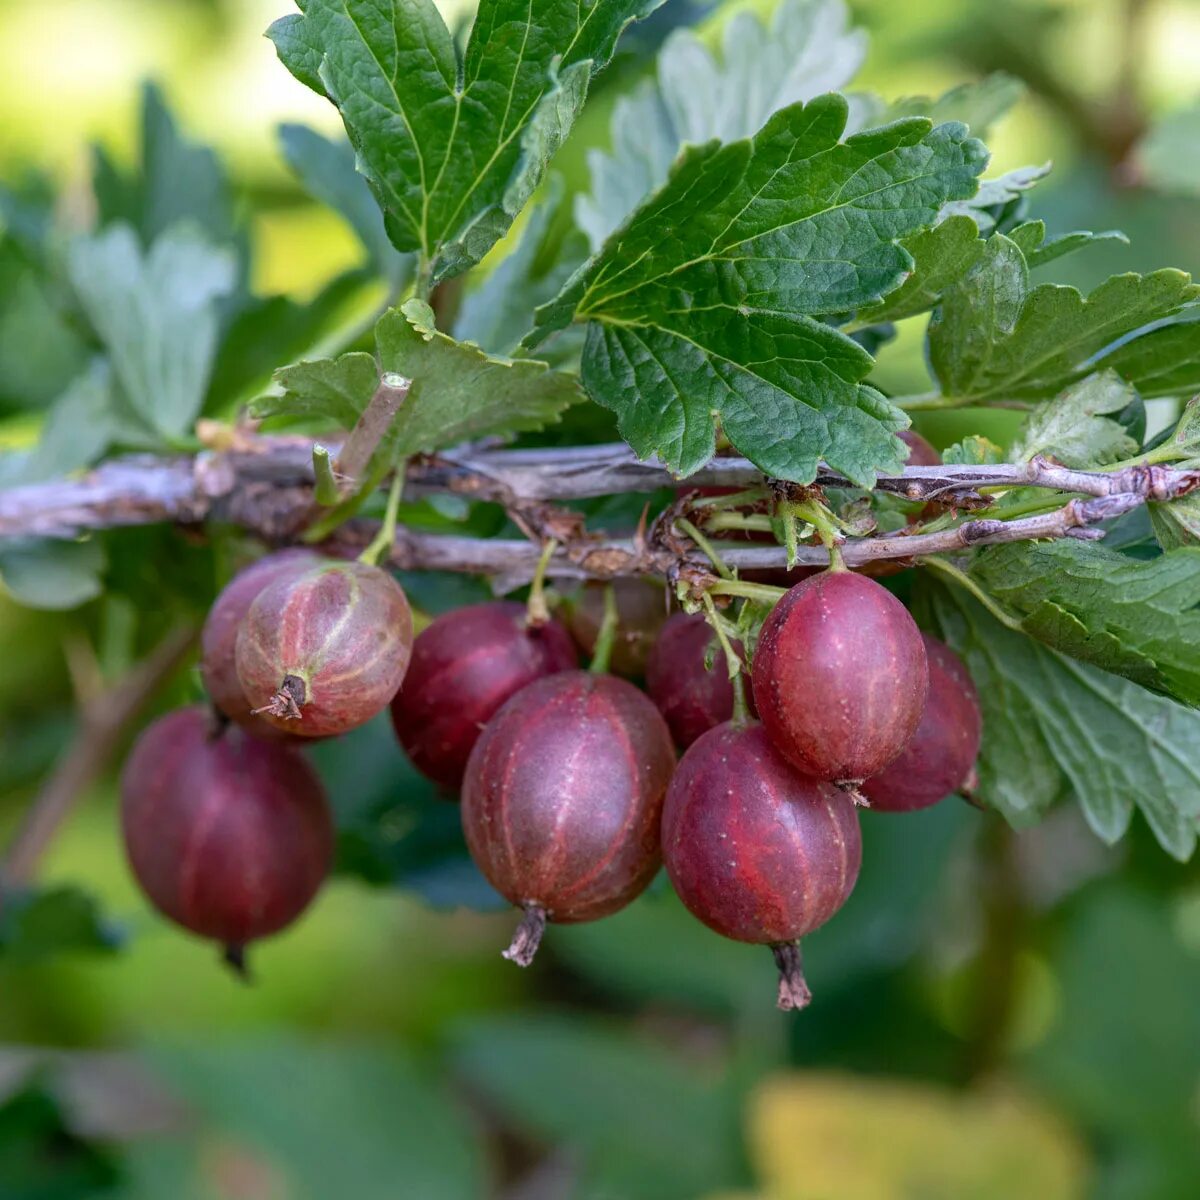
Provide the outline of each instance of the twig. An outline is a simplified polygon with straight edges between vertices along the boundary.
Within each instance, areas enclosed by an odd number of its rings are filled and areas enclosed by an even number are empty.
[[[312,440],[300,438],[262,438],[254,450],[239,449],[171,459],[137,457],[112,460],[79,478],[0,491],[0,540],[33,537],[70,538],[100,528],[168,522],[193,525],[212,520],[237,526],[271,544],[285,544],[299,537],[312,506]],[[675,481],[661,464],[638,462],[626,446],[475,451],[411,461],[405,495],[442,491],[505,503],[512,511],[537,509],[556,518],[545,534],[561,541],[548,569],[550,577],[599,578],[641,574],[671,575],[682,567],[704,568],[704,558],[638,539],[608,539],[585,533],[570,515],[545,505],[547,496],[562,499],[655,489]],[[1200,472],[1140,463],[1109,472],[1077,471],[1037,458],[1024,464],[918,466],[878,480],[877,488],[916,500],[970,508],[986,505],[979,488],[1039,487],[1084,495],[1056,510],[1017,520],[975,519],[935,532],[908,532],[846,540],[840,547],[847,566],[887,559],[909,559],[986,544],[1066,536],[1101,537],[1090,527],[1151,501],[1167,501],[1200,487]],[[389,560],[400,568],[445,570],[502,577],[509,588],[531,580],[542,548],[538,542],[450,537],[399,530]],[[741,486],[762,482],[762,475],[745,459],[715,458],[686,482],[690,486]],[[726,565],[742,570],[785,566],[787,552],[781,546],[719,546]],[[361,552],[378,530],[378,524],[354,519],[338,527],[326,545],[333,553]],[[822,547],[800,546],[794,559],[799,566],[826,565],[829,556]],[[817,482],[847,486],[842,476],[822,468]]]
[[[145,704],[186,658],[196,642],[196,630],[189,627],[171,631],[156,648],[117,684],[81,701],[79,708],[79,726],[75,738],[29,808],[0,866],[0,883],[6,888],[22,887],[30,882],[46,849],[79,797],[101,773],[125,732]]]
[[[336,473],[346,481],[342,491],[351,490],[360,483],[377,449],[388,431],[411,387],[411,380],[397,374],[388,372],[383,374],[375,393],[348,436],[337,458]]]

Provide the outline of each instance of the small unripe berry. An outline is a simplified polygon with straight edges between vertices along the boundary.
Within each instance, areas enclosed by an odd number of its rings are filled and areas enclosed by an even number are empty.
[[[413,638],[411,613],[404,592],[389,573],[361,562],[326,561],[300,574],[283,578],[266,586],[254,600],[239,630],[236,647],[237,672],[251,707],[281,729],[306,737],[335,736],[361,725],[386,707],[401,686],[409,661]]]
[[[877,582],[845,570],[829,571],[795,585],[779,602],[762,627],[753,665],[753,686],[757,710],[775,746],[797,769],[818,779],[855,785],[879,772],[902,752],[921,720],[928,684],[926,656],[920,631],[901,602]]]
[[[666,622],[651,651],[646,667],[646,690],[664,716],[677,744],[686,748],[702,734],[733,717],[734,692],[725,657],[709,623],[702,614],[676,613]],[[734,649],[740,654],[742,650],[740,643],[733,642]],[[710,654],[712,658],[711,668],[705,666]]]
[[[644,675],[649,654],[654,641],[667,618],[665,591],[656,584],[640,578],[618,578],[611,583],[618,612],[618,623],[609,665],[612,672],[625,678],[639,679]],[[594,653],[605,610],[606,583],[588,583],[570,608],[568,615],[569,629],[584,655],[590,658]]]
[[[235,652],[238,631],[252,603],[265,586],[282,578],[299,574],[322,561],[321,556],[310,550],[296,548],[266,555],[237,574],[222,591],[210,609],[201,635],[201,672],[205,688],[210,700],[223,715],[260,737],[277,738],[285,735],[262,717],[252,713],[236,669]]]
[[[512,697],[486,726],[469,759],[462,794],[463,828],[471,855],[492,886],[527,915],[506,956],[524,966],[531,961],[546,921],[569,923],[593,920],[620,910],[644,890],[660,865],[660,822],[663,797],[676,760],[669,732],[655,706],[631,684],[611,676],[571,670],[539,679]]]
[[[879,774],[865,781],[861,789],[875,811],[900,812],[926,808],[966,786],[973,772],[981,737],[981,718],[977,691],[962,661],[946,644],[923,634],[929,669],[929,691],[920,724],[902,754]]]
[[[537,678],[578,667],[578,654],[566,629],[554,619],[535,627],[528,626],[526,606],[515,602],[500,601],[464,607],[439,616],[417,636],[407,674],[390,708],[396,735],[414,765],[429,778],[450,789],[459,787],[468,757],[484,726],[510,697]]]
[[[199,706],[176,711],[157,720],[142,733],[125,764],[121,780],[123,836],[130,866],[143,891],[160,912],[186,929],[224,944],[231,962],[239,966],[245,944],[277,932],[295,920],[314,897],[331,867],[334,839],[332,817],[319,778],[298,751],[284,744],[260,741],[233,725],[218,733],[209,713]]]
[[[780,972],[779,1008],[801,1008],[811,999],[802,974],[797,940],[823,924],[842,907],[855,885],[861,860],[860,828],[853,801],[837,787],[799,774],[776,750],[761,724],[725,723],[703,735],[683,756],[669,788],[663,811],[663,853],[666,870],[680,899],[695,916],[718,933],[733,940],[772,946]]]

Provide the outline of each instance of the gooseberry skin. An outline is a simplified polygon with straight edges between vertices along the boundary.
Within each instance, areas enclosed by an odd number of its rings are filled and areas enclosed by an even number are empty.
[[[685,748],[710,729],[733,716],[734,694],[723,652],[719,645],[715,649],[711,670],[705,667],[705,660],[714,639],[712,627],[702,614],[676,613],[668,619],[651,650],[646,669],[646,691],[664,716],[677,745]],[[741,654],[741,643],[733,642],[734,649]]]
[[[526,606],[507,600],[468,606],[440,615],[416,637],[406,677],[390,708],[396,736],[412,762],[425,776],[452,790],[461,784],[468,757],[483,727],[513,694],[540,677],[579,667],[577,650],[567,630],[555,619],[529,628]]]
[[[644,579],[634,578],[616,578],[612,583],[619,619],[609,665],[610,672],[628,679],[639,679],[644,676],[649,653],[668,615],[663,588]],[[608,583],[591,582],[583,588],[568,612],[568,627],[582,653],[589,658],[593,656],[605,609],[605,593]]]
[[[908,447],[906,463],[911,466],[935,466],[942,465],[942,457],[930,442],[920,434],[908,428],[897,435]]]
[[[797,769],[818,779],[854,785],[880,772],[902,752],[920,724],[928,686],[926,653],[919,629],[902,603],[879,583],[845,570],[828,571],[795,585],[778,603],[763,626],[754,659],[752,678],[756,708],[775,746]]]
[[[977,691],[961,659],[946,645],[927,634],[923,635],[929,670],[929,689],[923,714],[915,734],[899,757],[879,774],[865,781],[861,789],[874,811],[893,812],[913,811],[931,806],[964,787],[972,774],[980,745],[982,722]]]
[[[590,921],[618,911],[643,891],[660,866],[660,823],[663,798],[676,761],[668,727],[654,705],[630,683],[608,675],[573,670],[541,678],[511,697],[484,729],[469,758],[462,793],[462,824],[471,856],[494,889],[528,914],[507,956],[525,966],[531,960],[545,920],[563,923]]]
[[[253,601],[237,635],[236,669],[251,707],[283,731],[306,737],[334,736],[359,726],[384,709],[398,691],[408,666],[413,642],[412,615],[404,592],[388,572],[361,562],[327,560],[301,574],[282,578],[266,586]]]
[[[665,799],[662,830],[663,855],[667,873],[682,903],[705,925],[731,940],[773,946],[781,973],[779,1007],[802,1008],[810,999],[793,943],[826,922],[842,907],[855,885],[861,862],[861,830],[853,801],[836,786],[801,775],[780,755],[760,722],[729,723],[717,726],[698,739],[682,757]]]
[[[201,634],[201,673],[205,689],[211,701],[223,715],[259,737],[279,738],[282,733],[262,717],[253,715],[236,669],[235,653],[238,630],[255,598],[264,587],[278,579],[299,574],[322,561],[316,552],[305,549],[293,548],[266,555],[237,574],[220,593],[210,609]]]
[[[235,949],[279,931],[294,921],[312,900],[331,869],[335,830],[321,781],[304,758],[290,746],[257,740],[235,725],[216,733],[209,713],[199,705],[172,712],[154,722],[140,735],[127,760],[121,777],[121,820],[128,862],[142,890],[161,913],[184,928]]]

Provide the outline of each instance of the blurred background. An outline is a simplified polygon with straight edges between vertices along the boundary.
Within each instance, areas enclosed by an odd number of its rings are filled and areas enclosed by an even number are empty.
[[[955,799],[913,815],[863,814],[863,874],[845,911],[804,943],[815,1004],[799,1017],[775,1013],[773,967],[765,951],[720,941],[686,915],[662,882],[626,912],[592,926],[551,929],[535,967],[522,973],[500,958],[514,919],[496,906],[463,858],[454,811],[410,770],[383,720],[318,753],[339,813],[341,872],[297,926],[257,950],[250,988],[221,969],[211,948],[167,926],[134,890],[117,839],[115,773],[91,787],[52,844],[39,874],[52,902],[0,912],[0,1200],[719,1200],[1070,1200],[1186,1200],[1200,1194],[1200,871],[1166,858],[1140,822],[1114,850],[1096,841],[1069,802],[1018,834]],[[1200,4],[1185,0],[852,0],[872,47],[858,85],[890,96],[933,93],[999,68],[1025,79],[1031,91],[993,135],[993,171],[1054,160],[1030,207],[1051,230],[1122,228],[1132,240],[1056,265],[1056,279],[1088,286],[1116,269],[1200,268],[1200,222],[1185,170],[1146,172],[1147,156],[1189,162],[1187,141],[1155,147],[1159,119],[1193,103],[1200,62]],[[305,300],[362,256],[350,228],[303,193],[281,155],[275,126],[296,120],[333,133],[336,114],[279,66],[262,30],[291,7],[285,0],[0,0],[0,182],[47,172],[68,206],[83,195],[97,139],[119,165],[136,157],[142,80],[157,80],[187,134],[219,149],[253,243],[252,287]],[[130,588],[66,613],[36,612],[0,598],[0,834],[9,837],[50,769],[78,738],[75,698],[87,673],[116,676],[155,592]],[[586,183],[584,147],[604,143],[613,98],[650,67],[655,47],[675,24],[721,20],[734,7],[669,0],[598,81],[584,119],[556,163],[571,189]],[[130,579],[152,560],[184,591],[192,571],[198,610],[212,597],[213,553],[166,531],[141,531],[110,547]],[[885,384],[922,391],[920,329],[906,330],[880,361]],[[405,580],[427,613],[478,594],[467,581]],[[0,411],[0,442],[19,446],[40,420],[35,403]],[[980,428],[971,416],[951,413],[921,426],[940,445]],[[160,709],[197,695],[195,671],[185,667],[154,699]],[[470,0],[442,4],[449,19],[469,18]],[[0,324],[0,363],[19,335]]]

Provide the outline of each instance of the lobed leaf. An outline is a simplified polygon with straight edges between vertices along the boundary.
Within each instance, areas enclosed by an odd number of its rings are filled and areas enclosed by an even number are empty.
[[[377,356],[354,351],[334,359],[300,362],[275,373],[283,394],[263,398],[254,407],[258,416],[283,414],[318,421],[349,430],[375,394],[381,371],[398,374],[412,381],[410,390],[379,451],[391,461],[421,452],[429,453],[467,439],[539,429],[557,420],[569,405],[583,398],[576,379],[533,359],[511,360],[491,356],[473,344],[460,342],[433,329],[431,310],[419,301],[409,301],[400,309],[391,309],[381,317],[375,328]]]
[[[1200,295],[1187,273],[1166,269],[1143,275],[1130,273],[1113,276],[1085,297],[1074,288],[1051,284],[1029,287],[1027,262],[1016,240],[994,233],[971,273],[944,294],[940,311],[929,324],[929,362],[944,395],[959,403],[984,404],[995,401],[1036,400],[1052,395],[1097,369],[1111,367],[1147,397],[1171,393],[1196,372],[1194,338],[1172,332],[1187,329],[1200,336],[1200,325],[1175,326],[1142,332],[1146,327],[1176,315]],[[1168,372],[1168,387],[1161,383],[1164,371]]]
[[[268,32],[283,62],[299,80],[331,99],[338,108],[364,171],[385,214],[388,233],[397,250],[421,254],[433,282],[471,267],[500,238],[539,183],[547,163],[568,132],[584,100],[591,75],[608,61],[625,26],[655,9],[662,0],[596,0],[587,6],[557,0],[534,6],[514,0],[482,0],[461,60],[450,32],[432,0],[304,0],[301,11],[275,23]]]
[[[986,152],[962,127],[912,119],[840,140],[849,107],[841,96],[826,96],[779,111],[752,139],[690,148],[681,155],[669,179],[538,314],[539,325],[526,346],[573,321],[589,323],[581,374],[591,398],[616,412],[622,434],[640,456],[657,454],[682,475],[695,470],[714,451],[717,418],[732,444],[770,474],[802,482],[811,480],[822,457],[857,483],[870,487],[877,469],[899,467],[904,449],[892,435],[907,419],[878,393],[861,384],[873,361],[862,348],[815,317],[870,305],[902,282],[912,265],[900,239],[933,222],[946,199],[971,195]]]
[[[768,22],[752,11],[737,12],[724,27],[720,57],[692,30],[677,30],[667,38],[657,56],[656,77],[615,103],[610,128],[612,151],[589,151],[590,193],[575,198],[575,218],[595,252],[643,199],[667,181],[672,163],[684,145],[736,141],[751,136],[778,110],[845,87],[861,67],[868,46],[865,31],[849,28],[849,13],[843,0],[782,0]]]
[[[1032,824],[1041,812],[1062,795],[1073,794],[1094,832],[1109,844],[1124,836],[1134,807],[1139,808],[1164,850],[1183,861],[1192,854],[1200,821],[1200,713],[1092,665],[1059,654],[1029,636],[1007,629],[965,592],[929,579],[924,571],[918,579],[917,610],[921,620],[963,656],[980,693],[984,733],[979,762],[979,795],[1017,827]]]
[[[1052,457],[1069,467],[1084,468],[1105,465],[1127,458],[1138,450],[1138,443],[1116,417],[1138,401],[1137,393],[1111,369],[1089,376],[1052,399],[1042,402],[1027,417],[1011,451],[1014,461],[1026,461],[1037,455]]]

